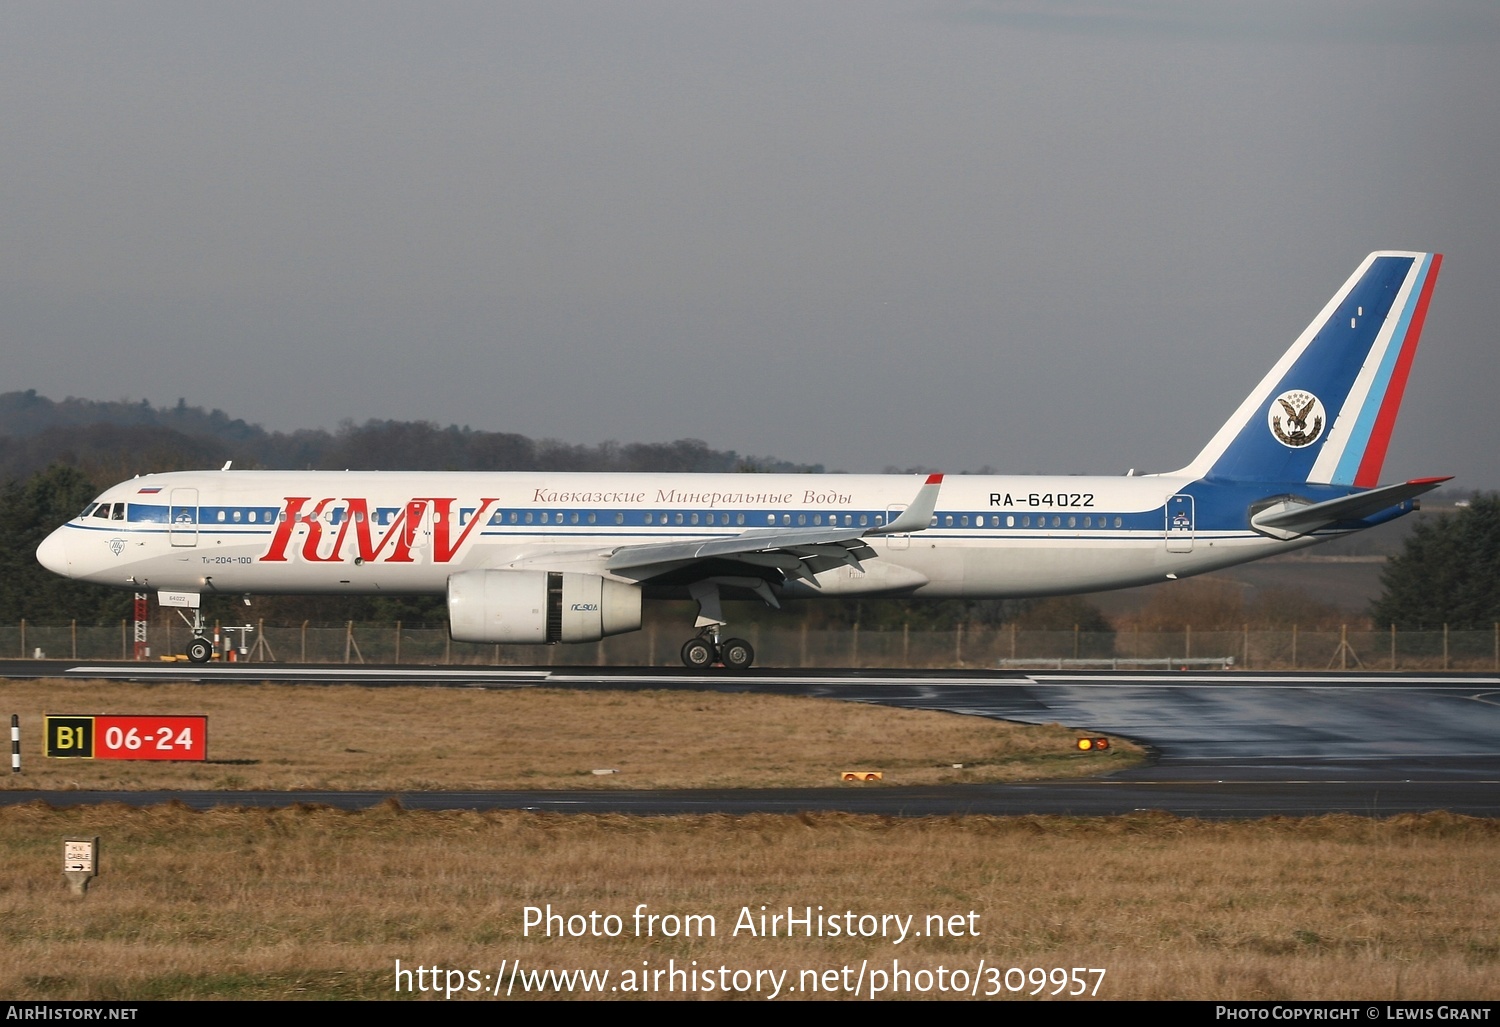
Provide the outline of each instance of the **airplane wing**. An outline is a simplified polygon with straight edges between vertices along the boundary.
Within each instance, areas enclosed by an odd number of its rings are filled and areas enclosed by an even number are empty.
[[[1417,479],[1374,489],[1314,504],[1286,501],[1261,511],[1251,518],[1251,526],[1275,537],[1288,539],[1307,534],[1340,521],[1359,520],[1430,491],[1452,478],[1446,476]]]
[[[847,526],[756,528],[728,538],[642,544],[621,547],[613,552],[606,563],[608,571],[649,571],[658,568],[663,572],[708,559],[725,559],[758,567],[769,567],[811,580],[812,574],[841,565],[858,565],[860,561],[877,555],[864,539],[871,537],[919,531],[929,526],[943,478],[941,474],[930,475],[910,505],[890,523],[861,529]]]

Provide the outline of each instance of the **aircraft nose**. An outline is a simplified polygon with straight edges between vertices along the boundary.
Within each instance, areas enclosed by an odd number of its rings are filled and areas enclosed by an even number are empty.
[[[67,577],[71,577],[71,568],[68,552],[68,544],[64,534],[64,529],[57,529],[45,538],[37,548],[36,555],[39,563],[51,572]]]

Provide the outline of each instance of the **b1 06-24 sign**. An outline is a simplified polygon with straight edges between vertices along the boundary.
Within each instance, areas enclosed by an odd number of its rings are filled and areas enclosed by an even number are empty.
[[[206,761],[207,716],[45,715],[45,744],[47,757],[98,759],[196,761]]]

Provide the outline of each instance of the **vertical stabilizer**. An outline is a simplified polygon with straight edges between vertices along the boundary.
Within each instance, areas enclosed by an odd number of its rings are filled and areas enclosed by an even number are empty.
[[[1377,483],[1442,258],[1438,253],[1379,252],[1371,254],[1181,475],[1239,480],[1319,483],[1372,487]]]

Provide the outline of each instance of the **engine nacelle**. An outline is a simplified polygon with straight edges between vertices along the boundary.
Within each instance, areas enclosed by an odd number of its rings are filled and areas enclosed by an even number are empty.
[[[449,576],[447,589],[450,632],[455,641],[524,644],[597,641],[605,636],[639,630],[642,623],[642,592],[637,586],[586,573],[531,570],[472,570]]]

